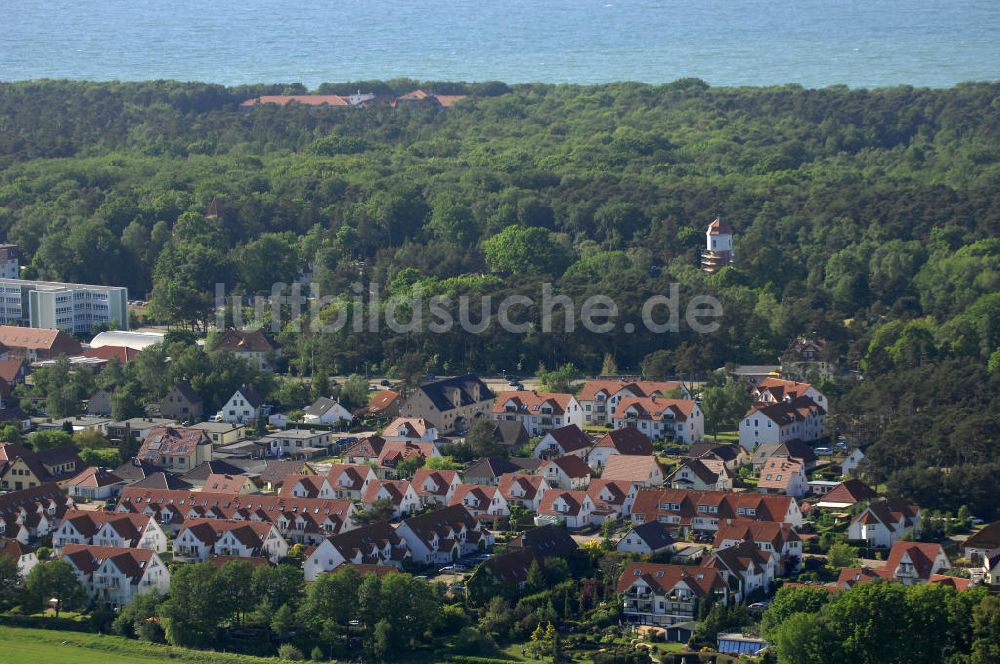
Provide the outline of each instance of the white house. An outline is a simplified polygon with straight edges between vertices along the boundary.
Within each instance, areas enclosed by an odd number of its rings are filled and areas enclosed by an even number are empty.
[[[679,623],[689,623],[697,620],[700,606],[710,602],[727,605],[730,597],[729,587],[720,571],[712,568],[635,562],[627,564],[618,580],[617,591],[621,595],[625,620],[633,624],[654,625],[667,627]]]
[[[410,555],[406,542],[387,521],[361,527],[326,539],[317,545],[304,562],[304,575],[306,581],[313,581],[321,574],[331,572],[343,564],[389,565],[400,567],[405,559]]]
[[[412,558],[416,564],[445,564],[477,551],[484,551],[492,546],[493,538],[463,505],[454,505],[442,509],[417,515],[404,520],[395,531],[406,543]]]
[[[696,458],[685,461],[674,473],[669,476],[668,481],[673,488],[682,488],[700,490],[728,490],[733,488],[733,475],[728,469],[724,461],[705,458]]]
[[[775,522],[727,519],[721,522],[715,535],[714,544],[716,549],[725,549],[751,541],[759,550],[776,555],[779,575],[797,570],[801,563],[803,553],[801,540],[794,528],[789,525]]]
[[[565,456],[576,456],[586,461],[592,443],[590,439],[577,424],[570,424],[561,427],[549,430],[536,445],[533,451],[534,458],[549,459]]]
[[[894,499],[872,501],[866,509],[854,518],[848,528],[848,540],[865,541],[869,547],[890,548],[906,534],[911,532],[915,537],[920,535],[920,508],[904,500]]]
[[[691,444],[704,438],[704,417],[699,405],[694,400],[674,399],[653,396],[642,398],[638,397],[624,398],[620,402],[612,419],[614,429],[633,427],[653,439],[672,439],[684,444]]]
[[[31,570],[38,562],[37,556],[34,550],[27,549],[24,544],[14,539],[0,538],[0,557],[7,557],[13,559],[16,564],[18,573],[21,578],[26,577]]]
[[[101,511],[86,511],[73,509],[66,512],[59,526],[52,535],[52,546],[57,552],[69,544],[87,544],[99,546],[126,548],[147,548],[162,554],[167,551],[168,539],[164,531],[154,518],[147,515]]]
[[[825,434],[825,421],[826,411],[805,395],[775,403],[765,402],[757,402],[746,413],[739,426],[739,441],[741,446],[749,450],[760,444],[782,444],[795,439],[809,442],[817,440]]]
[[[148,549],[94,546],[90,545],[70,544],[63,549],[63,560],[69,563],[87,594],[96,601],[115,606],[125,606],[137,596],[154,590],[166,595],[170,582],[170,572],[154,550]]]
[[[752,395],[756,401],[768,403],[777,403],[789,399],[793,400],[802,396],[808,397],[825,411],[829,411],[829,404],[827,398],[822,393],[809,383],[787,380],[769,376],[761,380],[752,387]]]
[[[351,422],[354,416],[343,406],[337,401],[331,398],[324,397],[320,397],[312,404],[304,409],[303,417],[303,421],[307,423],[315,423],[327,425],[332,425],[342,421]]]
[[[590,467],[579,456],[562,456],[545,461],[536,472],[546,480],[548,485],[554,488],[575,489],[583,489],[589,484],[591,477]]]
[[[288,429],[282,431],[271,433],[263,437],[263,442],[267,444],[267,455],[275,457],[290,457],[294,459],[308,459],[327,454],[330,450],[333,440],[332,433],[324,430]]]
[[[563,393],[539,392],[534,391],[515,391],[505,392],[498,395],[492,409],[492,413],[494,420],[519,421],[530,436],[538,436],[550,430],[572,424],[582,428],[584,424],[584,416],[582,407],[573,395]]]
[[[230,423],[247,424],[257,421],[260,416],[262,418],[269,414],[261,396],[252,386],[242,385],[230,398],[220,411],[217,417],[217,421]]]
[[[668,526],[658,521],[651,521],[644,524],[634,526],[625,533],[616,545],[616,550],[627,553],[634,553],[642,555],[653,555],[672,550],[675,540]]]
[[[666,398],[678,397],[684,399],[690,399],[691,395],[685,386],[680,381],[657,381],[631,380],[623,378],[600,378],[585,381],[577,399],[584,410],[584,424],[610,424],[616,412],[618,403],[625,398],[654,396]]]
[[[595,507],[589,495],[584,491],[553,488],[545,493],[539,506],[538,515],[553,518],[571,529],[583,528],[591,524],[591,520]],[[536,518],[536,525],[544,521]]]
[[[422,506],[421,500],[409,481],[401,480],[379,479],[369,484],[360,501],[369,508],[379,501],[389,501],[393,506],[393,518],[402,518],[419,511]]]
[[[85,500],[105,501],[117,497],[125,485],[125,481],[106,468],[88,467],[68,481],[64,485],[68,493],[75,498]]]
[[[537,511],[544,494],[549,490],[550,486],[544,477],[519,473],[505,473],[499,478],[498,485],[501,494],[509,505],[517,504],[531,511]]]
[[[459,484],[449,502],[449,505],[462,505],[475,516],[492,516],[497,517],[510,515],[509,505],[497,486],[470,484]]]
[[[203,518],[186,519],[179,531],[173,545],[174,558],[181,561],[203,561],[214,555],[240,558],[263,557],[275,563],[287,555],[288,545],[275,525],[263,521]]]
[[[597,471],[607,464],[607,459],[613,455],[646,456],[654,454],[652,442],[647,435],[632,427],[625,427],[608,432],[597,441],[589,452],[587,460],[589,465]]]
[[[727,580],[734,579],[738,582],[739,590],[736,594],[737,601],[743,601],[750,594],[757,590],[768,590],[774,582],[777,574],[777,554],[761,550],[753,542],[745,541],[737,545],[717,550],[708,560],[703,563],[705,567],[718,569]]]
[[[844,477],[850,477],[855,475],[860,464],[864,460],[865,456],[863,452],[858,448],[854,448],[844,459],[841,463],[841,475]]]
[[[452,498],[461,482],[458,472],[451,470],[433,470],[425,468],[420,468],[415,473],[411,483],[423,505],[437,505],[441,507],[449,505]]]
[[[333,464],[327,473],[326,479],[333,497],[343,499],[360,500],[369,485],[378,479],[377,475],[371,466],[362,464]]]
[[[611,480],[600,478],[591,481],[586,490],[594,506],[592,521],[599,524],[608,518],[630,517],[631,508],[640,485],[634,482]]]

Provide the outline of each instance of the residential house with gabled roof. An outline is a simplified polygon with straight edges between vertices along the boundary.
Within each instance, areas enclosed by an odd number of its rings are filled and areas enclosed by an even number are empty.
[[[536,473],[543,463],[538,458],[500,457],[486,457],[471,464],[463,473],[463,478],[466,483],[496,485],[502,475],[509,473],[524,473],[529,474]]]
[[[29,574],[31,570],[38,562],[37,554],[34,550],[27,547],[16,539],[0,538],[0,558],[6,557],[13,560],[17,568],[18,575],[23,579]]]
[[[751,461],[749,453],[737,444],[721,444],[705,441],[692,444],[685,456],[690,459],[698,458],[722,461],[731,473],[736,473],[740,467]]]
[[[523,425],[517,421],[500,420],[491,422],[494,439],[496,443],[510,449],[518,450],[529,442],[529,436]]]
[[[477,566],[467,584],[469,596],[479,603],[495,596],[508,597],[516,596],[524,591],[532,565],[542,566],[543,559],[531,549],[515,549],[492,557]]]
[[[655,454],[652,442],[647,435],[632,427],[624,427],[610,432],[601,437],[593,446],[588,453],[587,461],[591,467],[598,471],[606,465],[608,457],[615,455],[642,456],[649,456]]]
[[[620,400],[612,419],[613,427],[617,429],[631,426],[654,439],[676,440],[683,444],[691,444],[704,438],[704,418],[700,407],[694,400],[672,399],[656,396],[649,397],[631,397]]]
[[[470,484],[460,484],[456,489],[450,500],[448,505],[462,505],[477,518],[484,518],[488,519],[510,515],[509,505],[497,486]]]
[[[591,469],[579,456],[561,456],[546,460],[538,470],[538,474],[544,478],[550,487],[566,489],[585,489],[591,480]]]
[[[950,562],[941,545],[936,543],[910,542],[899,541],[893,544],[884,566],[878,570],[880,576],[901,582],[905,585],[928,582],[932,576],[950,567]]]
[[[644,487],[661,486],[664,482],[664,475],[662,467],[655,456],[614,455],[608,458],[607,462],[601,474],[601,479],[627,481],[637,483]]]
[[[0,496],[0,537],[15,539],[24,545],[36,539],[44,537],[57,528],[65,512],[75,506],[73,500],[56,483],[48,483],[17,491],[12,491]]]
[[[577,399],[584,409],[584,424],[611,424],[618,405],[622,399],[634,397],[650,397],[655,396],[670,398],[676,395],[684,399],[690,399],[691,396],[686,387],[680,381],[658,381],[632,380],[624,378],[600,378],[585,381]]]
[[[314,474],[299,474],[286,477],[279,491],[279,495],[289,497],[312,498],[331,498],[332,490],[327,477]]]
[[[542,476],[527,474],[519,472],[510,472],[500,476],[497,485],[501,494],[509,505],[517,504],[531,511],[537,511],[543,496],[550,488],[549,484]]]
[[[841,477],[854,477],[857,473],[861,462],[866,458],[860,448],[853,448],[840,463],[841,473]]]
[[[395,530],[406,542],[414,562],[421,564],[435,564],[451,562],[476,551],[484,551],[493,545],[493,537],[467,509],[461,505],[455,505],[414,516],[404,520]]]
[[[492,409],[493,418],[498,421],[508,421],[519,422],[531,436],[539,436],[548,431],[570,425],[583,426],[584,420],[582,408],[573,395],[564,393],[545,392],[531,391],[508,391],[498,395]]]
[[[418,443],[433,443],[438,437],[438,429],[423,418],[403,417],[398,417],[385,428],[381,435],[386,441],[398,441]]]
[[[8,458],[0,462],[0,489],[7,491],[16,491],[33,488],[44,484],[55,483],[63,484],[82,472],[87,466],[77,454],[77,449],[73,444],[35,452],[22,447],[8,448],[5,454]]]
[[[280,351],[260,330],[243,331],[230,328],[220,332],[215,339],[211,350],[217,352],[231,352],[238,358],[247,362],[263,371],[268,371],[272,369],[276,360],[280,355]]]
[[[377,435],[362,438],[345,449],[343,453],[343,457],[346,462],[352,464],[363,464],[376,461],[380,455],[387,439]]]
[[[388,440],[384,445],[376,461],[378,474],[382,477],[389,478],[397,477],[400,463],[414,457],[420,457],[424,459],[441,456],[436,444],[432,442],[417,442],[394,440]]]
[[[638,491],[632,507],[632,520],[635,525],[655,520],[670,526],[680,533],[695,531],[703,533],[713,533],[718,529],[720,521],[726,519],[747,519],[785,523],[800,529],[803,523],[802,514],[795,499],[785,495],[767,495],[753,492],[697,491],[684,489],[662,488],[645,488]]]
[[[288,544],[273,523],[259,521],[210,518],[199,518],[187,518],[181,526],[173,543],[174,560],[193,562],[203,562],[213,555],[243,558],[263,557],[275,563],[288,554]]]
[[[191,483],[186,481],[176,474],[160,471],[150,474],[138,481],[129,485],[134,488],[153,489],[168,489],[199,490]]]
[[[219,412],[216,419],[221,422],[251,425],[264,418],[269,414],[269,407],[264,403],[263,398],[254,387],[245,384],[240,386],[223,406]]]
[[[749,451],[759,444],[774,443],[780,444],[796,439],[808,442],[817,440],[826,434],[825,426],[826,410],[807,396],[800,396],[776,402],[760,401],[752,405],[741,421],[739,427],[739,444]]]
[[[374,469],[366,464],[333,464],[325,476],[331,495],[327,496],[321,493],[318,497],[332,497],[341,499],[360,500],[369,486],[379,479]]]
[[[773,494],[784,494],[800,499],[804,497],[808,491],[808,479],[802,463],[791,459],[771,456],[766,462],[761,472],[761,476],[757,487],[759,492]]]
[[[396,529],[387,521],[364,526],[325,539],[316,546],[306,559],[303,566],[306,581],[313,581],[322,574],[332,572],[342,565],[378,565],[399,568],[410,555],[406,541],[396,533]]]
[[[655,521],[651,521],[646,523],[634,526],[623,535],[616,546],[616,550],[627,553],[633,553],[643,555],[653,555],[669,551],[673,548],[675,541],[670,528],[665,524]]]
[[[868,547],[889,548],[908,534],[918,538],[921,530],[920,508],[904,499],[890,498],[882,500],[873,501],[851,521],[848,530],[848,540],[865,541]]]
[[[69,357],[81,355],[82,347],[79,341],[69,333],[55,329],[14,326],[0,325],[0,351],[5,359],[20,359],[29,362],[55,359],[62,355]]]
[[[594,505],[592,521],[598,525],[608,518],[630,517],[631,507],[639,487],[635,482],[599,478],[591,480],[586,490]]]
[[[848,509],[862,502],[877,499],[877,493],[862,481],[855,479],[848,479],[841,483],[825,494],[815,506],[821,509],[835,509],[839,510]]]
[[[540,503],[535,521],[539,526],[552,519],[570,529],[578,529],[583,528],[591,524],[595,506],[589,495],[585,491],[553,488],[546,492]]]
[[[565,529],[557,525],[544,525],[526,529],[522,533],[511,538],[507,543],[508,549],[530,549],[542,557],[549,557],[556,556],[564,558],[569,557],[579,549],[577,543]]]
[[[457,489],[462,482],[456,470],[435,470],[424,468],[419,468],[410,482],[419,497],[423,506],[436,505],[442,507],[449,505]]]
[[[288,497],[284,496],[227,494],[200,491],[138,488],[133,486],[126,489],[119,500],[116,511],[152,515],[164,529],[177,530],[187,518],[214,518],[265,522],[274,524],[285,540],[291,543],[315,544],[327,536],[355,528],[352,518],[355,512],[354,502],[348,500]]]
[[[617,591],[622,597],[624,618],[631,624],[666,626],[697,620],[701,605],[708,603],[728,604],[730,597],[729,585],[719,570],[713,568],[636,562],[629,562],[618,579]]]
[[[367,405],[355,411],[355,415],[359,417],[375,417],[396,418],[399,414],[401,399],[401,394],[391,389],[384,389],[375,393]]]
[[[549,430],[537,444],[534,449],[533,454],[536,458],[547,460],[563,456],[576,456],[585,461],[592,444],[591,440],[575,423]]]
[[[326,397],[320,397],[304,409],[303,414],[303,421],[307,423],[314,423],[326,425],[332,425],[341,422],[351,422],[354,416],[342,405],[336,400]]]
[[[222,473],[208,475],[203,486],[203,490],[212,492],[240,494],[254,494],[259,493],[258,488],[249,476],[240,474],[235,475]]]
[[[298,459],[311,459],[328,454],[335,440],[329,430],[287,429],[265,435],[261,440],[267,444],[267,456],[282,457],[290,457]]]
[[[987,525],[969,537],[963,544],[965,556],[975,565],[981,564],[986,560],[1000,553],[1000,520]]]
[[[767,377],[760,381],[751,388],[751,394],[756,401],[768,403],[779,403],[786,400],[794,400],[800,397],[806,397],[810,399],[825,411],[830,407],[827,398],[811,384],[774,377]]]
[[[240,102],[240,108],[241,112],[248,112],[259,106],[270,105],[280,106],[299,105],[314,107],[337,108],[347,108],[351,106],[347,99],[339,95],[263,95]]]
[[[83,544],[69,544],[63,550],[62,559],[69,563],[85,591],[94,601],[120,607],[128,604],[138,595],[153,591],[165,596],[170,585],[170,572],[157,553],[150,549],[96,546]]]
[[[815,469],[818,458],[812,447],[801,440],[797,439],[793,439],[778,444],[769,455],[769,458],[782,458],[797,461],[803,465],[805,471],[809,472]]]
[[[107,500],[117,497],[126,484],[125,481],[106,468],[96,467],[88,467],[64,483],[69,494],[78,499],[87,500]]]
[[[182,479],[194,486],[199,487],[204,487],[210,476],[223,474],[230,475],[239,475],[248,474],[245,469],[226,460],[214,459],[200,464],[182,475]]]
[[[730,490],[733,486],[733,476],[723,461],[710,459],[702,457],[688,460],[682,463],[667,479],[671,487],[700,490]]]
[[[744,541],[729,547],[717,549],[714,554],[702,563],[702,567],[718,569],[727,581],[734,580],[738,585],[739,590],[734,595],[737,601],[742,601],[756,590],[768,591],[774,582],[777,574],[777,554],[759,549],[754,542]]]
[[[236,422],[230,422],[221,421],[217,422],[199,422],[191,425],[189,428],[200,430],[204,432],[210,439],[214,447],[232,444],[246,439],[247,435],[247,425]]]
[[[159,426],[151,429],[145,438],[136,456],[140,460],[165,469],[186,472],[206,461],[212,461],[212,446],[209,437],[201,429],[185,427]]]
[[[66,511],[59,526],[52,534],[52,546],[58,552],[68,544],[84,544],[131,548],[148,548],[160,553],[167,552],[168,538],[156,520],[147,515],[113,512],[70,509]]]
[[[747,519],[726,519],[720,523],[713,542],[716,549],[723,549],[749,542],[753,543],[759,550],[776,555],[777,561],[777,573],[783,575],[797,570],[801,564],[803,551],[801,539],[795,529],[786,524],[774,522],[755,521]]]
[[[410,392],[405,398],[400,407],[400,415],[409,418],[422,418],[434,427],[442,434],[460,433],[466,431],[475,420],[489,416],[495,396],[483,381],[472,373],[459,376],[436,380],[422,384]]]
[[[420,510],[422,506],[420,499],[409,481],[403,480],[379,479],[369,484],[362,495],[361,503],[369,508],[379,501],[387,501],[393,505],[393,511],[392,518],[404,518]]]

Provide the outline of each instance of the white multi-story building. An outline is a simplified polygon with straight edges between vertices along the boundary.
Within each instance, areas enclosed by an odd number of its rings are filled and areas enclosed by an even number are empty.
[[[150,549],[112,547],[71,544],[64,548],[63,559],[69,563],[87,594],[95,600],[114,606],[125,606],[138,595],[154,590],[165,595],[170,585],[170,572],[156,552]]]
[[[105,323],[122,330],[128,330],[127,288],[117,287],[23,280],[15,278],[0,278],[0,295],[3,305],[0,309],[3,324],[63,330],[72,333],[90,333],[96,323]]]

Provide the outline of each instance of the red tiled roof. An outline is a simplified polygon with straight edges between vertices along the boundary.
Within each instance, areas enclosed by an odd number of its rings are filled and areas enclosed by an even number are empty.
[[[116,358],[121,365],[125,365],[134,360],[138,355],[140,351],[134,349],[129,347],[108,345],[97,348],[93,348],[83,351],[82,355],[86,357],[102,359],[108,360]]]
[[[349,106],[349,102],[344,98],[338,95],[264,95],[256,98],[247,100],[241,103],[241,107],[251,107],[264,104],[271,104],[284,106],[294,102],[300,104],[311,106]]]
[[[567,515],[574,516],[580,513],[585,499],[588,497],[586,491],[559,489],[551,489],[545,493],[541,500],[538,510],[538,514],[563,515]],[[557,511],[553,509],[555,501],[561,498],[567,505],[569,511]]]
[[[672,565],[636,562],[632,562],[627,564],[618,580],[617,589],[618,593],[624,593],[638,580],[642,580],[658,594],[665,594],[681,583],[687,586],[697,598],[703,599],[718,591],[725,591],[727,586],[721,574],[715,569],[703,567]]]
[[[72,478],[65,484],[68,486],[75,486],[87,488],[98,488],[121,483],[124,481],[106,468],[92,467],[88,467]]]
[[[804,468],[802,464],[790,459],[779,457],[772,457],[767,459],[761,471],[761,478],[758,484],[758,488],[786,490],[791,480],[796,474],[804,476]]]
[[[534,391],[511,391],[500,393],[497,397],[492,409],[492,413],[501,414],[508,411],[504,410],[509,406],[516,408],[516,412],[524,414],[539,414],[544,406],[550,406],[554,415],[560,415],[566,412],[574,398],[572,394]]]
[[[543,472],[546,467],[551,464],[559,467],[569,478],[581,478],[590,476],[590,468],[587,463],[578,457],[573,455],[568,455],[552,459],[546,462],[540,467],[539,472]]]
[[[631,426],[613,430],[605,435],[595,444],[594,448],[611,448],[624,455],[632,455],[645,456],[653,454],[653,446],[650,438]]]
[[[640,419],[646,419],[654,421],[659,421],[670,417],[679,422],[684,422],[690,417],[696,405],[694,400],[674,399],[654,396],[650,397],[631,397],[620,400],[613,419],[624,419],[627,412],[632,409]]]
[[[822,497],[820,502],[829,503],[841,503],[849,505],[853,505],[864,500],[870,500],[878,495],[862,481],[855,479],[850,479],[843,482]]]
[[[728,223],[721,220],[721,218],[717,218],[708,225],[708,233],[712,235],[729,234],[733,234],[733,228]]]
[[[661,468],[657,458],[653,456],[614,455],[609,457],[601,475],[603,479],[644,482],[649,481],[650,476],[654,469]]]

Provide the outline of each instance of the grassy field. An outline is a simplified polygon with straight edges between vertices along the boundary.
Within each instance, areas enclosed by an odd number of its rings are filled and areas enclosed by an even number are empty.
[[[273,664],[280,660],[207,652],[202,652],[151,644],[117,637],[73,632],[18,628],[0,626],[0,664],[50,664],[56,662],[63,662],[75,664],[111,664],[150,663],[167,659],[178,664],[262,664],[266,662]]]

